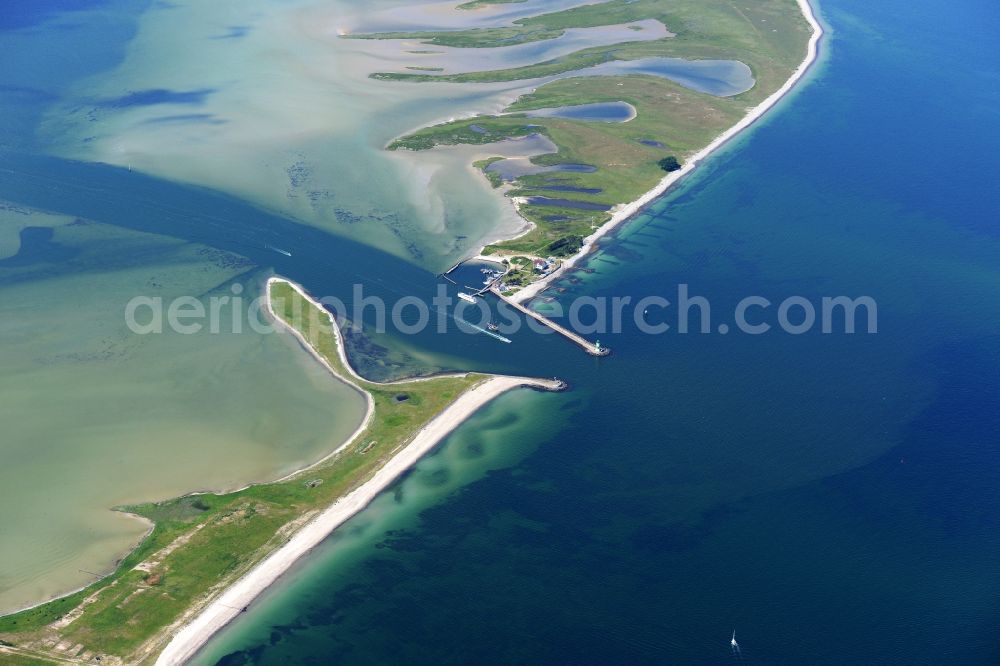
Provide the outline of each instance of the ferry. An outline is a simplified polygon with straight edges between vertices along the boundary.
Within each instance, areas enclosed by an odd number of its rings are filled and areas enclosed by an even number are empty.
[[[284,255],[290,257],[293,255],[286,250],[273,246],[269,245],[265,245],[266,248],[276,252]]]
[[[459,292],[458,297],[463,300],[470,303],[476,303],[476,299],[475,297],[463,292]]]

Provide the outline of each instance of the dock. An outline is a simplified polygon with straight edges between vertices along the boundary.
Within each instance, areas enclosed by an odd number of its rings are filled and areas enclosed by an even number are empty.
[[[500,282],[510,269],[508,268],[494,278],[483,286],[478,288],[470,285],[461,285],[450,275],[455,271],[462,266],[464,262],[459,262],[443,273],[437,276],[445,280],[453,285],[466,288],[474,291],[474,296],[482,296],[489,291],[492,287]]]
[[[489,292],[495,290],[498,285],[502,282],[504,277],[510,272],[509,266],[508,268],[488,282],[484,287],[477,291],[475,295],[480,297]]]
[[[501,293],[496,286],[492,286],[489,291],[502,301],[560,334],[584,349],[589,354],[595,356],[606,356],[610,354],[611,350],[596,343],[592,343],[583,337],[553,321],[545,316],[509,299]]]

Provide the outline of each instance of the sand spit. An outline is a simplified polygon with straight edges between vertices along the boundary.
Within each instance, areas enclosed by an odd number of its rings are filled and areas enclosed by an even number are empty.
[[[162,666],[182,664],[194,656],[211,637],[230,622],[262,592],[277,580],[296,562],[318,545],[337,528],[362,510],[384,490],[434,448],[464,421],[490,401],[513,389],[527,387],[545,390],[561,390],[565,385],[555,380],[505,376],[490,376],[460,396],[422,428],[404,448],[366,482],[317,515],[294,534],[289,541],[271,554],[198,612],[193,612],[157,659],[156,664]],[[289,328],[306,348],[332,373],[340,379],[363,389],[354,382],[360,378],[348,363],[339,330],[334,322],[333,329],[338,341],[340,359],[351,375],[346,378],[315,351],[295,329]],[[371,398],[364,425],[342,446],[347,446],[365,429],[373,414]],[[315,306],[322,307],[297,285],[288,283]],[[269,295],[271,287],[281,278],[270,278],[266,288]],[[280,321],[271,311],[271,316]],[[173,633],[174,627],[166,632]]]

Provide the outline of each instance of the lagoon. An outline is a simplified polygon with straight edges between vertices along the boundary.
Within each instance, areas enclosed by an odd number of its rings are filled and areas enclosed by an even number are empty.
[[[540,173],[555,172],[590,173],[597,171],[595,166],[579,164],[566,164],[547,166],[533,164],[529,158],[508,158],[491,163],[486,168],[487,172],[496,173],[505,181],[512,181],[524,175],[531,175]]]
[[[626,122],[636,117],[636,108],[630,104],[625,102],[609,102],[605,103],[597,103],[533,110],[525,113],[526,117],[550,117],[605,122]]]
[[[583,49],[629,42],[653,41],[673,35],[657,20],[646,20],[628,24],[566,29],[561,36],[551,39],[499,47],[477,48],[463,48],[428,44],[419,40],[365,40],[356,48],[392,67],[389,71],[403,72],[408,68],[416,67],[429,68],[436,73],[445,74],[465,73],[526,66],[562,57]]]

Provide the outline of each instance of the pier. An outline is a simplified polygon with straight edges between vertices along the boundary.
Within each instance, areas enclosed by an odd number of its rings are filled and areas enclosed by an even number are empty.
[[[579,335],[555,322],[541,314],[532,310],[521,304],[513,301],[504,296],[496,286],[492,286],[489,291],[502,301],[560,334],[584,349],[589,354],[595,356],[606,356],[610,354],[610,349],[591,342]]]

